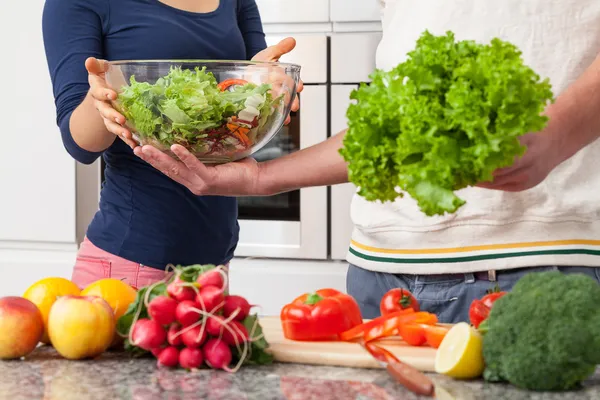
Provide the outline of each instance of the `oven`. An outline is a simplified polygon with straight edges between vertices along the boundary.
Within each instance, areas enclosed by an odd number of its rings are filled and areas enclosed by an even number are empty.
[[[318,187],[297,190],[272,196],[238,198],[240,237],[235,257],[243,257],[299,258],[318,259],[326,259],[328,255],[328,188]],[[297,44],[295,50],[282,58],[281,62],[291,62],[301,65],[301,77],[304,83],[304,90],[299,94],[300,110],[291,114],[291,122],[282,128],[265,147],[252,156],[258,161],[265,161],[277,158],[311,146],[327,139],[328,133],[328,38],[324,35],[295,35]],[[267,35],[267,44],[271,46],[287,36]]]

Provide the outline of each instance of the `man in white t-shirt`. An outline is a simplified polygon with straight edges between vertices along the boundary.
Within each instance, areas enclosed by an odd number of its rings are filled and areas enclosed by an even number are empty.
[[[453,215],[426,217],[408,196],[393,203],[368,202],[356,194],[350,213],[355,226],[349,251],[348,292],[357,299],[366,318],[379,315],[379,301],[385,292],[394,287],[403,287],[413,292],[425,310],[437,313],[442,322],[468,321],[468,307],[473,299],[481,297],[495,284],[507,291],[525,273],[558,268],[565,272],[583,272],[600,281],[600,141],[596,140],[600,134],[600,0],[507,0],[500,2],[473,0],[387,0],[382,8],[383,36],[377,52],[377,68],[388,70],[402,62],[423,30],[439,35],[452,30],[457,38],[487,42],[495,37],[512,42],[522,50],[525,62],[543,77],[549,77],[558,100],[545,110],[550,119],[547,129],[522,137],[529,151],[511,167],[497,172],[494,182],[464,189],[457,194],[467,202]],[[303,187],[337,184],[348,181],[346,165],[338,153],[345,131],[325,142],[282,158],[259,164],[252,160],[215,167],[205,167],[180,148],[176,152],[184,162],[176,161],[150,148],[136,149],[137,154],[196,193],[241,196],[274,194]]]

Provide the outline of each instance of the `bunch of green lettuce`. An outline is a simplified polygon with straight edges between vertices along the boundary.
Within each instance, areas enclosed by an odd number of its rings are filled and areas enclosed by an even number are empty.
[[[130,85],[123,87],[118,99],[118,107],[128,121],[141,137],[153,138],[164,144],[169,145],[176,142],[185,142],[192,143],[206,136],[202,131],[223,126],[229,117],[236,115],[245,107],[245,100],[256,94],[264,96],[265,100],[259,109],[261,121],[272,113],[274,101],[270,93],[271,85],[267,84],[258,85],[251,83],[234,87],[234,91],[221,91],[218,87],[218,82],[212,73],[206,71],[206,67],[191,70],[173,66],[167,75],[158,79],[154,84],[136,81],[134,74],[130,78]]]
[[[349,178],[359,189],[359,194],[369,201],[392,201],[406,192],[416,200],[422,212],[429,216],[454,212],[465,203],[452,192],[484,181],[491,181],[494,170],[511,165],[526,149],[519,143],[519,135],[544,129],[548,118],[541,115],[548,102],[554,100],[549,80],[543,80],[523,62],[519,49],[512,44],[496,38],[488,44],[480,44],[473,41],[456,41],[453,32],[437,37],[426,30],[418,40],[413,51],[409,52],[406,60],[390,71],[376,70],[370,77],[372,82],[352,92],[351,98],[357,101],[347,109],[348,129],[340,152],[349,165]]]

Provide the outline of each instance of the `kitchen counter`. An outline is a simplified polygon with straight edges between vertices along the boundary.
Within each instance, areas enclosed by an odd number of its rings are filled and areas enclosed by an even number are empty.
[[[130,400],[247,400],[253,399],[268,400],[290,399],[297,400],[336,400],[369,399],[378,400],[397,399],[408,400],[417,398],[388,377],[385,371],[284,364],[256,367],[245,367],[234,374],[219,371],[205,370],[190,373],[182,370],[157,369],[153,358],[130,360],[126,354],[110,352],[93,361],[68,361],[63,359],[52,349],[46,346],[39,348],[24,361],[0,361],[0,399],[23,400],[97,400]],[[600,370],[581,391],[556,394],[523,392],[506,385],[492,385],[481,382],[461,382],[438,376],[432,376],[441,392],[437,399],[475,400],[484,399],[504,400],[535,399],[543,400],[600,399]]]

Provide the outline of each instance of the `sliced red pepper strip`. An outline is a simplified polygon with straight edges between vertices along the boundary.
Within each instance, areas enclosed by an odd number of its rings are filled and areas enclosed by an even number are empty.
[[[373,357],[380,361],[388,364],[393,363],[401,363],[396,356],[387,350],[381,347],[369,342],[362,343],[369,351]]]
[[[414,313],[413,308],[409,308],[399,311],[383,316],[378,317],[370,321],[364,323],[344,332],[340,335],[340,339],[344,341],[350,341],[358,339],[364,337],[365,333],[378,325],[383,323],[387,319],[393,318],[400,315],[404,315]]]
[[[421,325],[424,330],[426,341],[429,346],[438,349],[449,330],[449,328],[438,326]]]
[[[399,334],[406,343],[412,346],[421,346],[426,343],[426,332],[424,326],[420,324],[412,323],[402,324],[398,327]]]
[[[224,91],[231,86],[236,85],[243,85],[248,84],[248,81],[241,79],[231,78],[223,81],[218,84],[217,86],[219,90]]]
[[[437,323],[437,317],[433,314],[426,312],[415,312],[407,314],[394,316],[385,320],[380,324],[365,332],[364,340],[368,342],[374,340],[384,337],[396,334],[400,325],[408,323],[419,323],[432,325]]]

